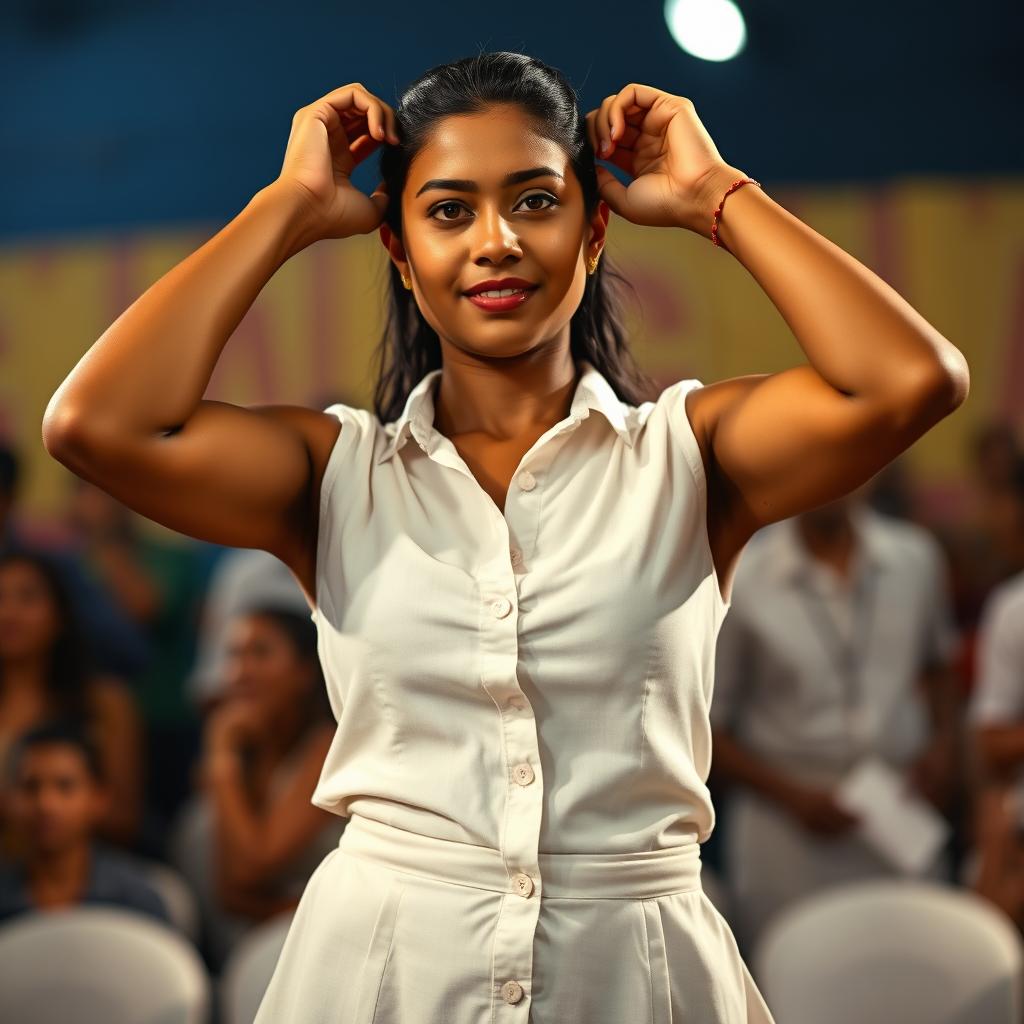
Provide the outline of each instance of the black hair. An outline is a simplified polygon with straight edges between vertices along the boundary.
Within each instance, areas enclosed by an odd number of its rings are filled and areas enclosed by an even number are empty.
[[[398,145],[385,145],[380,152],[380,174],[391,197],[383,220],[398,239],[402,239],[401,196],[412,160],[427,142],[438,121],[450,116],[477,114],[497,104],[516,104],[534,120],[534,131],[563,147],[582,188],[588,220],[600,202],[594,155],[575,89],[561,72],[534,57],[503,51],[480,54],[430,68],[404,90],[395,108]],[[635,365],[620,317],[620,298],[610,278],[629,286],[629,282],[611,267],[605,250],[594,274],[588,275],[584,295],[570,323],[570,348],[574,362],[585,359],[604,375],[619,399],[635,405],[656,397],[657,385]],[[441,344],[436,333],[423,316],[411,291],[404,288],[398,268],[388,259],[390,291],[385,327],[375,354],[379,369],[374,396],[375,413],[382,422],[394,421],[401,413],[410,392],[426,373],[442,367]]]
[[[16,544],[0,552],[0,569],[9,564],[24,563],[33,567],[43,580],[57,611],[58,629],[50,648],[45,681],[47,692],[57,706],[58,713],[74,720],[86,720],[90,715],[87,692],[90,679],[97,671],[95,651],[81,625],[68,588],[61,571],[51,558],[43,552]],[[4,685],[4,665],[0,659],[0,692]]]
[[[4,441],[0,441],[0,496],[12,500],[16,497],[20,476],[20,459],[15,449]]]
[[[9,785],[14,783],[23,758],[31,750],[41,746],[54,744],[73,747],[83,758],[89,777],[97,784],[104,784],[105,778],[99,753],[95,745],[78,723],[60,717],[50,719],[19,734],[10,749],[5,770],[5,777]]]

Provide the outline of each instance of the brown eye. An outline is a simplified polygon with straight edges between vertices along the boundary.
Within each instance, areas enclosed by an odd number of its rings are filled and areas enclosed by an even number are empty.
[[[463,218],[442,216],[438,217],[433,216],[435,212],[447,209],[467,209],[464,204],[458,201],[450,200],[441,202],[432,208],[428,214],[428,218],[448,222],[455,222]],[[551,205],[547,206],[537,206],[528,208],[529,212],[538,212],[552,208],[558,204],[558,200],[553,196],[547,193],[537,192],[524,197],[519,205],[534,200],[545,200]]]

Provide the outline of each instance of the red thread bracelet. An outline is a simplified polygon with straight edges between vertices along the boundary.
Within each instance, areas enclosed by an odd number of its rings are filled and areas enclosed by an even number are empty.
[[[711,238],[714,245],[723,248],[728,252],[728,248],[721,243],[718,237],[718,232],[719,220],[724,206],[725,200],[731,193],[743,185],[749,183],[762,187],[759,182],[751,178],[745,178],[737,181],[732,184],[725,193],[713,217],[713,223],[711,233]]]

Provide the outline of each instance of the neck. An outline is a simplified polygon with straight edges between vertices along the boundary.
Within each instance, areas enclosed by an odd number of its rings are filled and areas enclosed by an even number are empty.
[[[578,374],[568,347],[559,344],[532,351],[518,358],[504,359],[482,359],[446,345],[444,349],[444,366],[435,395],[434,428],[447,437],[482,434],[498,441],[524,437],[538,430],[545,430],[567,417],[578,380]]]
[[[801,516],[798,520],[798,530],[805,545],[813,556],[829,561],[847,556],[853,549],[855,542],[855,534],[849,517],[844,514],[826,517]]]
[[[85,840],[54,850],[35,851],[28,860],[26,872],[31,885],[50,890],[84,889],[91,867],[93,851],[91,841]]]

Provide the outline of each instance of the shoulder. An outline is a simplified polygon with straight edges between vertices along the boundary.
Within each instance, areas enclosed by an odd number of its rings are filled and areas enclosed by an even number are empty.
[[[93,884],[95,897],[102,900],[108,900],[143,911],[168,921],[167,909],[157,889],[147,878],[143,867],[138,864],[135,859],[98,842],[94,851]]]
[[[869,527],[882,541],[890,551],[895,559],[911,560],[932,572],[943,565],[946,557],[944,549],[933,533],[924,526],[910,521],[887,515],[870,508],[865,511],[865,518]]]

